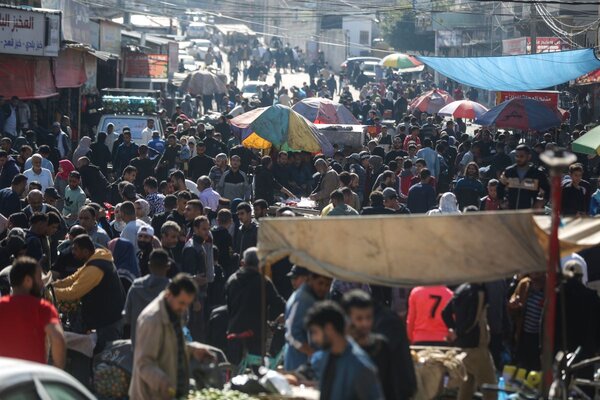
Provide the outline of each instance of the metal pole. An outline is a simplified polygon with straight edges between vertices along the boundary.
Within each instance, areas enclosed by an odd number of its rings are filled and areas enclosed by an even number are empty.
[[[545,285],[546,302],[544,332],[542,365],[544,381],[544,393],[547,394],[553,379],[552,369],[555,339],[557,271],[559,259],[559,248],[558,229],[560,222],[560,212],[562,191],[561,184],[560,168],[553,168],[551,171],[551,186],[552,204],[551,227],[549,246],[549,254],[547,266],[546,287]]]
[[[531,32],[530,30],[531,49],[530,54],[537,54],[537,10],[533,1],[530,6],[530,26]]]
[[[551,226],[549,241],[549,252],[547,266],[547,272],[545,290],[545,300],[542,362],[544,395],[547,396],[553,380],[553,361],[555,349],[556,317],[557,290],[559,290],[560,286],[557,281],[557,272],[559,268],[560,256],[560,246],[558,234],[558,230],[560,223],[562,188],[561,183],[562,171],[571,164],[577,160],[576,156],[562,149],[552,151],[547,151],[541,154],[540,158],[545,164],[549,166],[551,173],[551,199],[552,203]],[[566,323],[563,319],[562,324]]]

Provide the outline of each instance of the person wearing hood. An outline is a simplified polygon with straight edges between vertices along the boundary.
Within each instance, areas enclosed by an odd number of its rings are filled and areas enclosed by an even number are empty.
[[[255,334],[246,341],[248,352],[252,354],[261,354],[261,344],[267,339],[261,336],[261,316],[264,312],[270,322],[275,320],[285,311],[285,301],[279,294],[270,279],[262,276],[259,270],[259,261],[256,247],[250,247],[243,252],[243,266],[228,279],[225,288],[225,292],[229,317],[227,329],[228,334],[239,334],[250,330]],[[237,339],[229,342],[228,357],[234,364],[241,360],[243,343]],[[261,292],[261,287],[264,287],[266,298],[265,304],[267,309],[261,309],[261,298],[255,294]]]
[[[140,277],[141,275],[137,257],[133,245],[129,240],[121,238],[116,238],[109,241],[108,248],[112,254],[116,268],[125,292],[127,292],[135,279]]]
[[[123,313],[124,321],[124,325],[130,327],[130,336],[133,348],[135,345],[136,323],[139,316],[146,306],[160,294],[167,286],[170,280],[167,276],[170,266],[169,254],[164,249],[154,249],[150,255],[148,268],[150,273],[143,277],[135,279],[127,294]]]
[[[428,215],[457,214],[461,213],[458,207],[458,202],[456,196],[451,192],[447,192],[441,195],[439,203],[439,207],[431,210],[426,214]]]
[[[97,349],[101,350],[106,342],[121,339],[121,314],[125,301],[125,295],[110,251],[104,248],[96,249],[92,240],[88,235],[80,235],[73,239],[72,253],[75,258],[84,264],[74,274],[62,280],[57,281],[52,284],[56,301],[81,301],[83,322],[86,330],[96,329],[98,340]]]
[[[112,161],[111,149],[106,145],[107,136],[107,132],[99,132],[97,136],[97,141],[90,145],[90,149],[91,153],[89,158],[92,164],[93,164],[99,168],[103,175],[107,176],[108,167],[108,163]],[[80,159],[73,158],[76,162]]]
[[[91,147],[92,141],[90,137],[86,136],[82,137],[77,148],[73,151],[72,161],[75,162],[81,157],[85,156],[89,156],[91,151]]]
[[[134,203],[135,210],[136,214],[136,218],[144,222],[150,226],[151,220],[149,216],[150,210],[150,206],[148,202],[144,199],[137,199]]]

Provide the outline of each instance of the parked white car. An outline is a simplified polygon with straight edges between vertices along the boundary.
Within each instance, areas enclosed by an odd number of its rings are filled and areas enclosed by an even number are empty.
[[[96,397],[89,392],[83,385],[70,375],[60,369],[47,365],[15,359],[0,357],[0,399],[5,400],[37,399],[52,400],[96,400]]]
[[[253,97],[258,95],[260,88],[266,84],[266,82],[260,81],[245,81],[241,89],[243,99],[249,99]]]

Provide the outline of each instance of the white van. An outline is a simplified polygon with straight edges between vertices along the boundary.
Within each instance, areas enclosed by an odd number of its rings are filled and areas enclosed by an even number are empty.
[[[186,38],[188,39],[201,38],[205,38],[207,34],[206,25],[206,23],[202,22],[193,22],[191,23],[190,23],[186,30]]]

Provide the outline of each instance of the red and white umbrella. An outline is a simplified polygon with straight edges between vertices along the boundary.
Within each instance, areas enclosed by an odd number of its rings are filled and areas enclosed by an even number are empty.
[[[439,110],[438,114],[444,116],[451,116],[455,118],[460,118],[469,119],[473,120],[480,117],[489,110],[484,106],[479,103],[469,100],[459,100],[451,103],[445,106]]]
[[[451,95],[447,92],[443,90],[439,89],[435,89],[426,93],[415,99],[410,103],[408,108],[411,112],[417,110],[431,114],[438,113],[441,108],[454,101]]]

